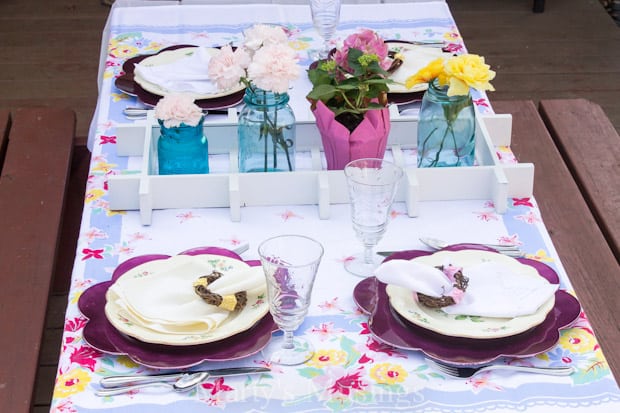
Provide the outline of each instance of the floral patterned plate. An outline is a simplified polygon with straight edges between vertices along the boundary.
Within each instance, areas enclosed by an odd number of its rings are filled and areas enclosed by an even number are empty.
[[[534,314],[510,318],[480,317],[470,317],[458,315],[450,315],[440,309],[433,309],[420,304],[411,292],[405,288],[393,285],[388,285],[386,291],[390,299],[391,306],[404,318],[412,323],[443,335],[481,339],[500,338],[518,334],[530,329],[543,322],[548,314],[554,307],[554,296],[548,299]],[[534,267],[522,263],[515,259],[495,252],[475,250],[462,250],[458,251],[443,251],[415,258],[414,261],[433,266],[437,266],[449,262],[460,267],[465,267],[484,262],[499,262],[524,279],[531,277],[538,278],[540,275]]]
[[[83,333],[85,341],[91,346],[104,353],[128,356],[137,363],[153,368],[174,369],[190,367],[206,361],[223,361],[239,359],[258,353],[270,342],[272,332],[278,330],[269,313],[255,324],[246,330],[223,340],[204,344],[180,346],[146,343],[121,333],[113,327],[104,314],[104,309],[106,302],[105,295],[110,285],[123,274],[139,265],[151,261],[169,259],[168,255],[153,254],[135,257],[122,263],[115,269],[111,281],[101,282],[87,289],[81,296],[77,306],[88,320]],[[239,256],[230,250],[214,247],[199,247],[180,253],[186,255],[216,254],[240,260]],[[254,260],[245,262],[251,266],[261,265],[259,261]]]
[[[173,334],[156,331],[141,325],[129,322],[125,317],[123,309],[110,296],[111,291],[107,291],[106,298],[105,313],[108,320],[116,329],[125,334],[144,342],[179,346],[203,344],[224,339],[248,329],[266,315],[269,310],[265,297],[266,291],[247,295],[247,304],[240,311],[233,313],[214,330],[207,332],[196,332],[192,334]],[[119,277],[115,279],[115,283],[122,283],[129,278],[136,279],[138,284],[149,282],[149,276],[163,271],[170,272],[171,276],[178,282],[190,280],[214,270],[224,273],[241,270],[250,267],[245,262],[236,259],[214,254],[207,254],[193,255],[181,254],[162,260],[148,261],[129,270]],[[196,296],[196,301],[201,301],[200,297]],[[188,288],[193,289],[192,285],[188,283]],[[145,290],[141,285],[140,290]]]
[[[453,364],[473,365],[489,363],[500,357],[529,357],[547,351],[557,343],[560,330],[572,324],[580,314],[581,308],[576,298],[563,290],[558,290],[555,294],[555,304],[543,322],[523,333],[507,337],[490,339],[480,339],[445,336],[411,323],[399,315],[390,304],[386,289],[386,284],[379,282],[374,276],[363,280],[355,286],[353,295],[355,301],[362,310],[369,314],[369,327],[374,337],[386,344],[406,350],[418,350],[433,358]],[[557,274],[548,266],[537,261],[521,258],[517,259],[524,264],[532,266],[545,278],[552,283],[558,283]],[[432,252],[414,250],[396,253],[385,259],[409,259],[432,254]],[[493,250],[474,244],[460,244],[445,248],[444,250],[455,251],[464,249]]]

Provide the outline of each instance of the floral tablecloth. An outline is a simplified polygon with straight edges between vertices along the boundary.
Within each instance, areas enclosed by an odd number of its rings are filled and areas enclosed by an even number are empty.
[[[117,212],[109,210],[107,200],[107,178],[139,163],[116,155],[116,125],[126,122],[121,109],[138,102],[114,87],[114,79],[120,74],[123,61],[138,54],[151,53],[171,44],[216,45],[239,41],[242,30],[257,21],[285,24],[304,64],[310,64],[306,53],[320,43],[312,27],[308,6],[276,5],[114,7],[104,42],[106,53],[98,108],[91,133],[92,161],[87,187],[84,212],[73,275],[51,412],[196,412],[214,408],[233,412],[320,411],[520,412],[585,411],[609,412],[620,411],[620,392],[584,313],[572,327],[563,331],[558,343],[547,352],[524,359],[504,359],[499,362],[545,366],[573,365],[578,371],[569,377],[490,372],[465,380],[452,379],[432,369],[421,352],[400,350],[381,343],[370,334],[367,318],[353,302],[352,290],[362,280],[345,272],[342,263],[361,248],[354,235],[347,205],[332,205],[330,220],[319,220],[316,206],[280,206],[243,208],[241,222],[232,222],[227,208],[155,210],[151,227],[140,225],[139,211]],[[211,378],[188,393],[140,391],[113,397],[95,397],[101,378],[112,374],[154,373],[158,370],[140,366],[127,357],[103,353],[89,346],[82,336],[87,320],[77,309],[78,299],[87,288],[109,279],[119,262],[145,254],[175,254],[197,246],[235,247],[248,241],[251,249],[242,256],[246,259],[257,259],[256,247],[264,238],[283,233],[301,233],[321,241],[326,250],[318,275],[308,316],[297,332],[312,340],[317,352],[305,365],[290,367],[272,366],[269,373],[252,376]],[[379,250],[426,249],[417,239],[427,234],[453,242],[486,242],[509,241],[520,244],[528,257],[549,264],[560,276],[561,288],[574,292],[545,229],[534,198],[510,199],[507,213],[498,215],[491,201],[483,200],[420,203],[418,218],[408,218],[404,204],[394,204],[387,233],[379,245]],[[373,28],[386,37],[413,40],[444,39],[457,49],[465,47],[445,2],[406,4],[344,5],[337,40],[361,27]],[[197,368],[269,364],[258,353],[240,360],[202,363]],[[290,92],[296,113],[304,117],[305,105],[304,78]],[[479,111],[491,111],[485,96],[475,98]],[[507,162],[514,162],[509,148],[498,148],[499,156]]]

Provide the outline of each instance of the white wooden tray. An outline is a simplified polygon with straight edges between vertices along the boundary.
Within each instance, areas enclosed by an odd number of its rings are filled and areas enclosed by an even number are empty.
[[[327,220],[330,215],[330,204],[349,203],[344,172],[323,170],[320,136],[314,122],[298,122],[296,130],[296,151],[310,153],[311,169],[289,172],[239,173],[237,163],[237,113],[231,109],[226,119],[213,123],[205,122],[205,133],[209,142],[209,154],[228,155],[229,172],[223,173],[160,176],[156,174],[156,150],[159,137],[159,127],[150,110],[145,122],[117,125],[117,155],[142,157],[140,173],[109,176],[109,205],[112,210],[140,210],[142,225],[151,225],[153,209],[177,208],[229,207],[232,221],[241,221],[241,206],[317,204],[319,217]],[[534,164],[501,164],[496,154],[496,146],[510,146],[512,115],[476,115],[476,167],[416,168],[414,160],[407,159],[407,149],[416,148],[417,116],[401,116],[394,105],[390,110],[392,124],[387,146],[395,162],[406,169],[395,200],[406,202],[408,216],[418,216],[418,202],[443,200],[492,199],[498,214],[506,211],[508,198],[532,196]]]

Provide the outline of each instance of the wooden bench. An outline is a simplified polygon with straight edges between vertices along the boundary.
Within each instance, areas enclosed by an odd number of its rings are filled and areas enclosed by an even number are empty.
[[[29,108],[12,111],[0,111],[0,127],[3,131],[0,146],[1,175],[0,186],[0,350],[0,412],[23,413],[31,411],[37,367],[46,315],[46,307],[54,273],[62,225],[62,218],[71,163],[76,123],[75,113],[71,110],[48,108]]]
[[[594,204],[607,205],[606,199],[616,199],[618,192],[618,140],[614,130],[602,126],[607,118],[590,102],[579,100],[543,101],[540,106],[541,115],[532,101],[497,101],[492,103],[496,113],[509,113],[513,115],[513,130],[511,147],[520,162],[532,162],[535,166],[534,195],[544,222],[581,303],[592,325],[610,366],[616,377],[620,377],[620,349],[617,344],[620,340],[620,302],[617,298],[617,293],[620,289],[620,265],[614,253],[614,237],[608,237],[604,222],[600,226],[594,211]],[[615,179],[615,189],[607,188],[607,193],[599,191],[599,180],[606,176],[610,177],[604,182],[613,183]],[[617,202],[608,213],[607,223],[618,218]],[[609,159],[607,168],[601,169],[598,164],[605,159]],[[590,123],[589,117],[596,118],[597,126]],[[587,136],[598,137],[587,144]],[[572,148],[568,151],[560,150],[563,146]],[[574,140],[584,140],[577,144]]]
[[[588,100],[582,99],[562,99],[558,100],[541,100],[539,111],[558,149],[590,208],[592,213],[608,242],[618,261],[620,261],[620,137],[600,106]]]

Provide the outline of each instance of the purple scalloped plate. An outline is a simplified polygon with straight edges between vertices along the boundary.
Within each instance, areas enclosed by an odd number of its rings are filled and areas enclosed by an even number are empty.
[[[198,47],[194,45],[175,45],[163,49],[154,54],[139,55],[125,61],[122,66],[124,73],[115,79],[115,86],[120,90],[128,95],[135,96],[146,105],[153,107],[157,104],[161,97],[142,88],[139,84],[134,81],[134,65],[146,58],[160,53],[164,51],[174,50],[187,47]],[[211,110],[224,109],[235,106],[241,102],[245,93],[245,89],[243,89],[228,95],[210,99],[199,99],[194,102],[203,109]]]
[[[225,361],[243,358],[259,352],[269,343],[272,333],[278,329],[269,313],[247,330],[225,339],[211,343],[189,346],[175,346],[146,343],[123,334],[114,328],[107,319],[104,312],[106,301],[105,295],[109,287],[122,275],[134,267],[150,261],[168,259],[170,255],[150,254],[132,258],[119,264],[113,273],[111,281],[101,282],[87,289],[81,296],[78,302],[78,308],[88,320],[83,332],[84,340],[92,347],[104,353],[127,356],[137,363],[150,367],[164,369],[174,369],[191,367],[206,361]],[[186,255],[214,254],[242,260],[240,256],[232,251],[216,247],[198,247],[180,253]],[[259,260],[245,261],[251,266],[261,265]]]
[[[376,339],[391,346],[407,350],[419,350],[433,358],[453,364],[474,365],[488,363],[500,357],[529,357],[547,351],[557,343],[561,329],[568,327],[577,319],[582,309],[576,298],[563,290],[556,291],[554,307],[542,323],[525,332],[508,337],[493,339],[476,339],[446,336],[413,324],[404,319],[391,307],[386,290],[386,285],[373,277],[362,280],[356,286],[353,293],[354,300],[359,307],[369,315],[369,328]],[[517,258],[521,263],[534,267],[542,277],[555,284],[559,283],[559,278],[552,268],[541,262],[524,258]],[[400,259],[409,259],[432,254],[433,252],[415,250],[393,253],[385,260]],[[469,249],[496,251],[477,244],[459,244],[443,248],[444,251],[455,251]]]

